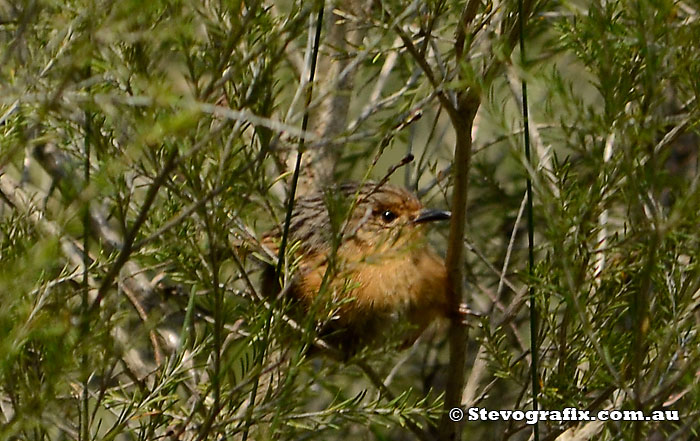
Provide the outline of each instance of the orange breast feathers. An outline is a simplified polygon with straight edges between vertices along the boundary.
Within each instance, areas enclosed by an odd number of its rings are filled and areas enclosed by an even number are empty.
[[[373,314],[398,313],[404,315],[413,323],[422,329],[439,316],[447,316],[446,281],[446,271],[443,260],[426,244],[424,238],[413,238],[410,245],[398,246],[396,242],[380,244],[371,252],[363,245],[353,240],[347,241],[340,246],[337,253],[339,264],[335,274],[329,274],[330,279],[327,285],[327,291],[336,298],[351,299],[341,307],[340,323],[349,323]],[[327,255],[303,259],[299,272],[297,287],[293,292],[305,303],[310,304],[319,293],[324,276],[328,270]]]

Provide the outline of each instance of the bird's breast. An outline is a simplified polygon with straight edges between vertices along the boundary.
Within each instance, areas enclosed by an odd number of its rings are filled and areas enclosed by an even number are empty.
[[[346,257],[348,250],[339,251],[340,265],[328,284],[329,291],[335,296],[345,299],[352,299],[341,308],[339,320],[348,323],[374,315],[391,316],[410,314],[409,319],[424,327],[438,315],[443,315],[446,308],[446,271],[443,260],[431,249],[426,246],[412,249],[393,249],[362,254],[354,250]],[[300,296],[307,302],[311,302],[320,289],[328,265],[320,264],[310,268],[302,268]]]

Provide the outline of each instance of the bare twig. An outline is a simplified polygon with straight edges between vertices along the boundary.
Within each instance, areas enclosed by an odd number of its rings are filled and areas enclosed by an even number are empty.
[[[125,263],[128,261],[134,248],[134,241],[139,230],[146,220],[152,204],[153,203],[160,188],[177,165],[177,150],[173,149],[169,154],[165,164],[162,170],[156,177],[149,188],[139,213],[131,228],[127,232],[122,247],[114,263],[109,270],[102,281],[96,297],[91,306],[91,311],[95,311],[99,306],[106,293],[111,287],[112,283]]]
[[[406,33],[401,26],[401,24],[394,19],[393,16],[383,3],[379,2],[381,7],[392,21],[394,29],[401,39],[408,52],[420,67],[424,74],[431,84],[441,104],[450,115],[451,117],[456,116],[457,110],[457,103],[454,103],[442,86],[442,80],[438,80],[430,65],[424,55],[415,45],[410,37]]]

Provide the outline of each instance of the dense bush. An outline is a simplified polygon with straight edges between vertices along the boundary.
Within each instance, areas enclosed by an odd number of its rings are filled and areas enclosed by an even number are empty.
[[[686,439],[697,433],[700,411],[698,318],[700,313],[698,147],[700,72],[700,16],[693,2],[662,0],[516,1],[342,2],[325,4],[314,87],[308,86],[320,2],[0,0],[0,438],[5,439],[433,439],[455,428],[467,439],[528,439],[532,428],[524,422],[441,421],[445,400],[488,409],[532,409],[531,330],[535,330],[537,400],[541,409],[678,410],[679,421],[539,423],[539,439],[555,439],[566,430],[569,439]],[[433,229],[429,238],[464,282],[465,300],[484,317],[472,320],[467,337],[444,323],[432,327],[408,350],[398,338],[340,359],[318,349],[313,316],[291,324],[288,303],[261,300],[259,242],[265,233],[283,224],[297,152],[303,151],[299,194],[332,181],[380,179],[410,153],[416,159],[395,171],[389,181],[413,189],[427,206],[466,213],[466,239],[444,227]],[[534,268],[528,269],[526,178],[533,182]],[[527,81],[532,161],[524,157],[521,81]],[[296,265],[291,242],[284,267],[287,284]],[[523,35],[526,54],[519,51],[519,17],[527,21]],[[536,315],[529,315],[529,287],[536,300]],[[459,370],[459,350],[466,356],[466,373]],[[454,252],[464,246],[464,261]]]

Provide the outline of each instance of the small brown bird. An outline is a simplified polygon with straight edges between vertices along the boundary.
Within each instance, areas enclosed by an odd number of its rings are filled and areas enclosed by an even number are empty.
[[[450,212],[425,209],[414,194],[408,191],[388,184],[381,185],[372,182],[363,184],[349,183],[325,193],[318,193],[296,199],[289,230],[289,244],[298,244],[297,256],[299,265],[289,293],[301,303],[305,312],[317,303],[319,293],[326,293],[341,302],[333,317],[322,330],[322,337],[346,351],[352,351],[375,340],[397,324],[406,321],[413,326],[407,342],[412,342],[435,318],[450,316],[446,293],[446,269],[443,261],[427,243],[424,227],[429,222],[450,219]],[[263,289],[268,296],[274,296],[280,291],[274,268],[268,267],[263,276]],[[277,254],[281,228],[266,235],[262,243]]]

